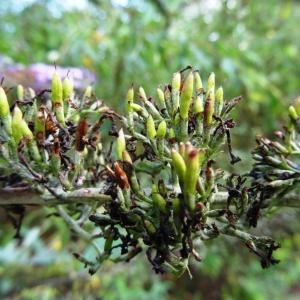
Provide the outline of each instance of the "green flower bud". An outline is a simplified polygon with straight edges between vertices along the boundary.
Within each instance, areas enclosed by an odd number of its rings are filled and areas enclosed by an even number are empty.
[[[148,100],[144,89],[142,88],[144,87],[139,87],[139,95],[143,101],[147,101]]]
[[[122,127],[119,131],[117,140],[116,145],[117,158],[120,160],[124,159],[123,158],[123,153],[126,149],[126,142],[124,133]]]
[[[36,97],[36,95],[35,91],[31,88],[29,87],[28,89],[29,95],[31,99],[35,97]]]
[[[20,83],[17,87],[17,99],[20,101],[24,101],[24,88]]]
[[[180,114],[181,118],[185,120],[188,119],[189,110],[192,98],[193,90],[193,80],[194,82],[193,74],[194,73],[190,72],[185,81],[183,85],[181,96],[180,107]]]
[[[40,144],[44,142],[45,136],[45,121],[46,123],[45,107],[43,106],[41,106],[38,111],[36,115],[34,128],[36,139],[38,142],[38,144]]]
[[[174,168],[176,173],[181,181],[183,181],[185,177],[186,171],[186,166],[185,162],[183,158],[180,154],[179,152],[178,152],[174,149],[172,149],[171,154],[172,161],[172,165]]]
[[[66,77],[65,78],[63,82],[63,100],[65,101],[69,100],[72,96],[74,91],[73,84],[73,83],[72,79],[68,78],[68,76]]]
[[[173,115],[176,113],[179,107],[180,95],[181,80],[181,76],[180,72],[177,72],[173,74],[172,82],[171,87],[172,85],[172,97],[173,111]]]
[[[173,128],[170,128],[168,135],[168,137],[171,141],[172,140],[176,138],[175,132]]]
[[[197,71],[195,72],[194,73],[195,85],[195,89],[198,94],[203,88],[203,86],[202,81],[200,75],[198,71]]]
[[[161,121],[159,125],[157,130],[157,134],[156,136],[161,139],[165,137],[167,130],[167,126],[166,121],[162,120],[164,121]]]
[[[298,115],[294,106],[289,106],[288,110],[289,112],[290,118],[295,121],[297,120],[299,116]]]
[[[196,190],[196,184],[199,177],[200,167],[199,152],[198,150],[193,148],[193,149],[188,152],[186,163],[186,167],[188,171],[185,174],[185,178],[184,182],[185,192],[188,195],[194,195]]]
[[[157,88],[157,93],[158,97],[156,103],[157,101],[157,104],[160,109],[166,109],[165,98],[164,92],[159,88]]]
[[[155,138],[156,134],[156,131],[154,121],[151,115],[148,118],[146,123],[147,135],[150,140]]]
[[[205,103],[204,114],[204,118],[203,123],[204,121],[204,127],[206,128],[210,126],[212,124],[214,111],[214,99],[210,97],[211,93],[209,93],[208,97]]]
[[[126,97],[126,108],[127,112],[132,112],[132,109],[131,104],[133,103],[134,99],[134,90],[132,86],[128,91]]]
[[[221,87],[219,87],[216,92],[215,96],[216,108],[216,113],[219,117],[220,116],[223,108],[223,101],[224,103],[223,94],[223,88]]]
[[[18,144],[22,138],[28,138],[26,139],[31,140],[33,139],[33,135],[27,124],[23,119],[23,115],[21,111],[18,106],[15,106],[13,113],[12,122],[12,134],[14,138],[16,143]]]
[[[202,113],[203,113],[204,109],[203,104],[203,95],[199,95],[197,96],[196,96],[193,106],[193,110],[196,115],[198,115]]]
[[[123,160],[128,162],[132,164],[132,160],[130,155],[125,149],[122,153],[122,158]]]
[[[62,84],[60,76],[55,72],[52,79],[52,90],[51,88],[52,94],[52,100],[53,106],[57,120],[58,120],[58,122],[64,125],[65,123],[64,112],[63,99],[63,95]]]
[[[158,208],[160,212],[165,213],[167,212],[167,204],[166,200],[162,197],[162,195],[158,193],[157,188],[155,184],[153,184],[152,189],[152,198],[154,206]]]
[[[144,225],[149,235],[154,235],[156,233],[156,229],[152,222],[151,222],[148,220],[144,220]]]
[[[6,117],[9,115],[10,115],[10,109],[6,94],[3,88],[1,86],[0,88],[0,116],[1,118]]]
[[[92,86],[90,85],[86,87],[83,97],[83,99],[90,98],[91,98],[92,94]]]
[[[214,92],[215,86],[215,74],[212,72],[209,76],[207,82],[207,91],[213,90]]]

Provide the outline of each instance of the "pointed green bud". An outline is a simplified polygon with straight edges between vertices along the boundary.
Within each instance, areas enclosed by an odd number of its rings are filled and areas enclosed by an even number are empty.
[[[33,135],[27,124],[23,119],[23,115],[21,111],[18,106],[15,106],[13,113],[12,122],[12,134],[14,138],[16,143],[18,144],[23,137],[27,138],[27,139],[31,140],[33,139]]]
[[[290,118],[295,121],[297,120],[299,116],[298,115],[294,106],[289,106],[288,110],[289,112]]]
[[[201,79],[200,75],[198,71],[196,71],[195,73],[194,71],[195,87],[196,93],[199,93],[203,88],[202,80]]]
[[[40,144],[43,142],[44,142],[45,136],[45,121],[46,123],[45,107],[43,106],[41,106],[37,112],[35,120],[35,124],[34,129],[37,142]]]
[[[212,72],[209,76],[207,82],[207,91],[213,90],[214,92],[215,86],[215,74]]]
[[[299,116],[300,112],[300,96],[299,96],[295,99],[294,104],[294,106],[296,111]]]
[[[73,80],[67,76],[66,76],[63,82],[63,100],[65,101],[69,100],[72,96],[74,91],[73,82]]]
[[[54,105],[58,104],[62,105],[63,103],[63,97],[62,84],[60,76],[55,72],[52,78],[52,90],[51,88],[52,94],[52,101]]]
[[[133,103],[134,99],[134,90],[132,86],[130,89],[129,87],[129,89],[126,96],[126,110],[128,113],[133,111],[132,110],[131,104]]]
[[[53,108],[55,112],[56,117],[59,123],[63,124],[64,126],[65,122],[64,113],[63,99],[63,95],[62,84],[60,76],[55,72],[52,79],[52,90],[51,88],[52,94],[52,98]]]
[[[156,233],[156,229],[152,222],[150,222],[150,221],[146,219],[145,221],[144,219],[144,225],[149,235],[154,235]]]
[[[203,104],[203,95],[199,95],[197,96],[196,96],[193,106],[193,110],[196,115],[198,115],[202,113],[203,113],[204,109]]]
[[[128,151],[124,150],[122,153],[122,158],[123,160],[128,162],[132,164],[132,160],[130,154],[129,155]]]
[[[193,72],[190,72],[185,81],[183,85],[181,96],[180,105],[180,114],[181,118],[185,120],[189,118],[188,117],[191,101],[192,99],[193,89],[193,84],[194,80],[193,76]]]
[[[211,98],[211,94],[209,91],[208,97],[205,103],[204,114],[204,118],[203,123],[205,128],[209,127],[212,124],[214,111],[214,100],[215,99]]]
[[[178,152],[174,149],[173,148],[171,152],[172,164],[173,168],[174,166],[175,171],[178,176],[180,180],[184,180],[186,172],[186,166],[185,162],[183,158],[180,154],[179,152]]]
[[[151,115],[148,118],[146,123],[147,135],[150,140],[155,138],[156,134],[156,131],[154,121]]]
[[[116,146],[117,158],[120,160],[124,159],[123,158],[123,153],[126,149],[126,142],[124,133],[122,128],[121,128],[118,133],[118,136]]]
[[[36,97],[36,95],[35,91],[31,88],[29,87],[28,89],[29,95],[31,99],[35,97]]]
[[[156,136],[161,139],[165,137],[167,130],[167,126],[166,121],[163,120],[163,122],[162,120],[158,126],[157,130],[157,134]]]
[[[159,194],[157,188],[155,184],[153,184],[152,187],[152,198],[154,206],[158,208],[160,212],[165,213],[167,212],[167,205],[166,200],[161,196],[163,195]]]
[[[160,109],[164,109],[166,108],[165,101],[165,96],[163,91],[159,88],[157,88],[157,93],[158,97],[156,103],[157,101],[157,104]]]
[[[1,86],[0,89],[0,118],[6,117],[6,116],[10,115],[10,109],[6,94],[3,88]]]
[[[139,87],[139,94],[140,98],[144,101],[147,101],[148,100],[144,89],[142,88],[144,87]]]
[[[194,148],[188,152],[186,163],[186,167],[188,171],[186,172],[184,181],[185,193],[188,195],[194,195],[196,190],[196,184],[199,177],[200,170],[199,151]]]
[[[178,92],[180,91],[181,81],[181,76],[180,72],[177,72],[173,74],[172,82],[171,87],[172,85],[172,91],[178,91]]]
[[[91,98],[92,94],[92,86],[90,85],[86,87],[83,97],[83,99],[90,98]]]
[[[168,137],[171,141],[172,140],[176,138],[175,132],[173,128],[170,128],[168,135]]]
[[[24,88],[20,83],[17,87],[17,99],[20,101],[24,101]]]
[[[223,101],[224,103],[223,94],[223,88],[221,87],[219,87],[216,92],[215,95],[216,110],[216,114],[219,116],[220,116],[223,108]]]

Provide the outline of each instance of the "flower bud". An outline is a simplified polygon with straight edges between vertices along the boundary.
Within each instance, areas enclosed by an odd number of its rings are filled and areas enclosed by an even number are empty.
[[[158,126],[156,137],[162,139],[165,137],[167,130],[167,126],[166,121],[163,120],[163,122],[162,120]]]
[[[132,109],[131,104],[133,103],[134,99],[134,90],[132,86],[128,91],[126,97],[126,111],[128,112],[132,112]]]
[[[200,167],[199,155],[199,151],[198,150],[193,148],[193,149],[188,152],[186,163],[186,167],[188,171],[185,174],[185,178],[184,182],[185,192],[188,195],[194,195],[196,188],[196,184],[199,177]]]
[[[162,195],[158,193],[157,188],[155,184],[153,184],[152,189],[152,198],[154,206],[158,208],[160,212],[165,213],[167,212],[167,205],[166,201],[162,196]]]
[[[122,158],[123,160],[128,162],[132,164],[132,160],[130,154],[129,155],[128,151],[124,150],[122,153]]]
[[[145,89],[144,91],[143,87],[139,87],[139,95],[143,101],[147,101],[148,100],[146,96]]]
[[[288,110],[289,112],[290,118],[295,121],[297,120],[299,116],[298,115],[296,111],[294,106],[289,106]]]
[[[200,95],[196,96],[193,106],[193,110],[196,115],[197,115],[201,114],[204,110],[203,103],[203,95]]]
[[[185,120],[188,119],[189,110],[192,98],[193,90],[193,80],[194,82],[193,74],[194,73],[190,72],[185,81],[183,85],[181,96],[180,107],[180,114],[181,118]]]
[[[17,87],[17,99],[20,101],[24,101],[24,88],[20,83]]]
[[[1,86],[0,89],[0,117],[2,118],[7,116],[10,115],[10,109],[6,94],[3,88]]]
[[[215,74],[212,72],[209,76],[207,82],[207,91],[213,90],[214,92],[215,86]]]
[[[65,101],[69,100],[72,96],[73,92],[73,83],[72,79],[68,78],[68,76],[66,76],[63,82],[63,100]]]
[[[156,233],[156,229],[152,222],[150,222],[150,221],[146,219],[145,221],[144,219],[144,225],[146,230],[149,235],[154,235]]]
[[[148,118],[146,123],[147,135],[150,140],[155,138],[156,134],[156,131],[154,121],[151,115]]]
[[[33,135],[27,124],[23,119],[23,115],[21,111],[18,106],[15,106],[13,113],[12,122],[12,134],[15,141],[17,145],[21,140],[24,137],[30,140],[34,139],[33,138]]]
[[[38,111],[35,118],[35,123],[34,128],[36,139],[38,143],[38,144],[42,144],[44,142],[45,136],[45,125],[46,121],[45,108],[44,106],[41,106]]]
[[[198,71],[194,72],[195,87],[196,93],[199,93],[203,88],[202,80],[201,79],[200,75]]]
[[[92,86],[90,85],[86,87],[83,97],[83,99],[90,98],[91,98],[92,94]]]
[[[172,164],[174,168],[176,173],[181,181],[183,181],[185,177],[186,171],[186,165],[184,160],[182,156],[174,149],[173,148],[171,152]]]
[[[221,87],[219,87],[216,92],[215,96],[216,108],[216,113],[219,117],[220,116],[223,108],[223,101],[224,103],[223,96],[223,88]]]
[[[204,114],[204,118],[203,123],[205,128],[209,127],[212,124],[214,111],[214,102],[213,98],[210,97],[211,93],[209,93],[208,97],[205,103]]]
[[[165,98],[164,92],[159,88],[157,88],[157,93],[158,97],[156,103],[157,101],[157,104],[160,109],[166,109]]]
[[[173,111],[173,115],[175,115],[179,107],[180,92],[181,82],[181,76],[180,72],[177,72],[173,74],[172,82],[171,87],[172,85],[172,99]]]
[[[126,149],[126,142],[124,132],[122,128],[119,131],[117,140],[116,145],[117,158],[120,160],[124,159],[123,158],[123,153]]]
[[[55,113],[57,119],[59,123],[64,124],[65,122],[64,116],[63,97],[62,84],[60,76],[55,72],[52,79],[52,90],[51,88],[52,94],[52,100],[53,106]]]

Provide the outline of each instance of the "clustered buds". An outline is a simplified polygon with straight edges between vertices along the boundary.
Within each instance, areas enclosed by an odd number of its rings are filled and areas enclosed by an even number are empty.
[[[250,234],[241,230],[246,219],[252,220],[253,203],[241,177],[225,176],[219,168],[217,157],[226,141],[232,163],[238,161],[231,151],[230,131],[235,125],[229,114],[241,98],[225,100],[222,87],[216,89],[215,74],[211,73],[206,83],[202,82],[199,71],[189,67],[174,73],[170,84],[158,87],[154,97],[150,97],[141,86],[136,93],[134,86],[130,87],[125,98],[125,116],[121,116],[102,104],[95,96],[90,85],[79,97],[74,90],[72,81],[68,74],[63,81],[56,72],[53,76],[51,90],[36,94],[32,90],[18,86],[16,102],[14,98],[9,102],[4,89],[0,86],[0,106],[1,132],[5,133],[5,143],[0,145],[0,153],[10,164],[10,171],[18,169],[24,181],[37,190],[46,198],[55,197],[57,201],[69,200],[68,215],[60,206],[59,211],[69,224],[77,224],[73,229],[89,241],[91,235],[75,220],[69,220],[82,209],[82,219],[93,223],[101,232],[100,236],[105,239],[104,248],[94,262],[89,262],[80,256],[75,256],[90,266],[91,273],[95,271],[105,259],[114,259],[111,255],[113,249],[120,248],[120,256],[116,261],[129,261],[144,249],[148,259],[156,272],[171,272],[178,276],[188,269],[190,258],[201,260],[195,241],[213,239],[222,234],[237,237],[268,264],[274,262],[271,253],[275,246],[268,240]],[[290,144],[272,143],[263,146],[264,155],[255,155],[265,165],[277,168],[294,168],[292,162],[282,159],[282,155],[287,155],[294,147],[290,138]],[[297,125],[299,112],[290,108],[291,123],[289,127],[290,133]],[[111,124],[110,132],[101,131],[105,119]],[[228,196],[217,202],[217,195],[228,192]],[[80,198],[84,204],[73,205],[72,200]],[[268,152],[271,147],[278,157]]]

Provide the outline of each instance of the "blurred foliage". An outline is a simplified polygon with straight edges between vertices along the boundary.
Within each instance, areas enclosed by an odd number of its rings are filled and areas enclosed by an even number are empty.
[[[167,82],[170,73],[188,64],[192,64],[201,70],[204,79],[213,69],[221,83],[226,87],[226,98],[243,94],[244,102],[238,113],[239,126],[235,133],[234,142],[247,160],[245,149],[249,149],[256,133],[269,133],[277,127],[287,106],[300,92],[300,32],[299,27],[300,1],[284,0],[240,0],[215,0],[211,1],[181,0],[164,1],[158,0],[83,0],[79,10],[71,1],[45,0],[1,0],[0,13],[0,54],[11,57],[16,63],[29,64],[39,62],[55,63],[65,66],[86,67],[97,74],[98,80],[96,88],[109,104],[120,110],[123,96],[131,83],[143,85],[147,93],[154,90],[159,82]],[[178,280],[155,277],[144,271],[142,262],[126,265],[119,271],[110,266],[98,275],[99,280],[87,278],[81,272],[82,268],[67,256],[69,235],[65,225],[54,218],[46,219],[40,211],[27,216],[23,232],[26,238],[19,248],[9,225],[4,225],[5,213],[0,211],[1,224],[0,229],[0,294],[13,293],[12,285],[20,285],[19,295],[12,299],[112,299],[168,299],[167,290],[171,299],[280,299],[299,299],[300,262],[297,254],[300,249],[300,235],[291,233],[281,240],[283,245],[280,255],[283,261],[279,266],[263,272],[256,262],[247,261],[247,253],[234,258],[230,255],[235,249],[235,245],[224,246],[221,240],[217,248],[210,247],[200,272],[195,272],[195,279],[190,281],[185,277]],[[47,278],[67,277],[74,272],[86,279],[73,279],[60,287],[48,285]],[[286,222],[290,224],[290,230],[297,231],[297,216],[288,214]],[[32,276],[37,285],[32,287],[27,280]],[[56,253],[53,244],[60,249]],[[47,284],[40,283],[44,277]],[[220,251],[224,259],[220,260]],[[276,230],[281,225],[275,224]]]

